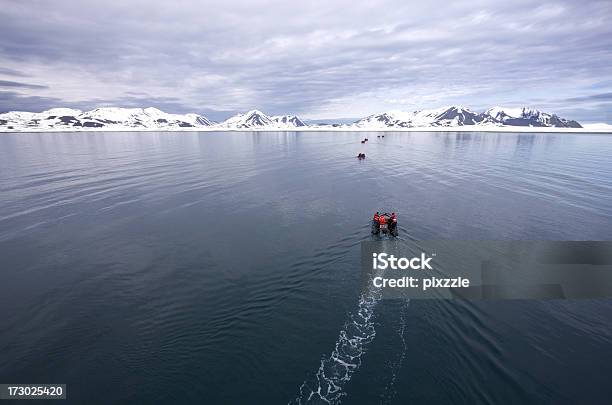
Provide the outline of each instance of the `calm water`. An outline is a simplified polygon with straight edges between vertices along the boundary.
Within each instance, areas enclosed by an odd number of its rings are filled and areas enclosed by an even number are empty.
[[[369,238],[369,216],[376,210],[398,211],[402,239],[503,239],[612,240],[612,136],[580,134],[389,133],[379,140],[375,133],[60,133],[0,135],[0,383],[68,383],[69,402],[90,404],[149,403],[317,403],[319,391],[327,400],[353,404],[399,403],[609,403],[612,396],[612,300],[490,303],[380,301],[359,295],[359,242]],[[364,162],[354,158],[360,151],[368,155]],[[358,143],[365,135],[371,140],[365,146]]]

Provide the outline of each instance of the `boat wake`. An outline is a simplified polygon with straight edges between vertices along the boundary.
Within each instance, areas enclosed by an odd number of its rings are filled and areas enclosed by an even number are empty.
[[[402,366],[407,353],[407,342],[404,335],[407,323],[407,311],[410,301],[406,301],[402,306],[400,314],[400,322],[397,331],[398,336],[401,342],[402,350],[398,358],[390,364],[391,376],[389,383],[386,386],[380,398],[381,398],[380,404],[390,404],[398,392],[395,387],[396,380],[397,382],[398,373]]]
[[[376,291],[368,291],[361,295],[357,311],[350,314],[348,320],[341,331],[331,354],[323,357],[315,375],[301,385],[299,395],[291,404],[338,404],[345,394],[344,387],[350,380],[352,376],[361,366],[361,357],[366,351],[367,346],[374,338],[376,334],[374,322],[374,309],[380,298],[380,290]]]

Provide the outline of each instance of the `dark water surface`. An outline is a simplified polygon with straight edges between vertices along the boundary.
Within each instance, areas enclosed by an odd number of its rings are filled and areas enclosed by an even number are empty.
[[[455,403],[610,403],[612,396],[612,300],[484,302],[385,301],[359,295],[360,241],[369,239],[369,218],[376,209],[399,212],[401,239],[499,239],[612,240],[612,136],[583,134],[387,133],[384,139],[373,133],[59,133],[53,134],[1,134],[0,140],[0,383],[67,383],[69,402],[86,404],[153,403],[317,403],[324,399],[352,404]],[[353,158],[360,152],[368,154],[364,162]],[[371,140],[364,146],[358,141],[366,135]]]

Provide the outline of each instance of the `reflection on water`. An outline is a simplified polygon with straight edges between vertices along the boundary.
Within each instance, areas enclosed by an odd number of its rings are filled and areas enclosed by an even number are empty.
[[[602,403],[612,395],[606,377],[612,370],[606,359],[612,340],[611,301],[486,303],[426,302],[359,301],[359,241],[369,238],[369,219],[374,210],[398,211],[401,238],[598,240],[612,238],[612,136],[583,134],[394,133],[308,133],[94,133],[4,134],[0,138],[0,317],[0,381],[68,383],[69,397],[79,403],[190,402],[231,403],[285,403],[329,380],[340,388],[330,397],[350,403],[525,403]],[[340,374],[334,358],[356,361],[346,380]],[[350,346],[353,337],[362,337],[362,346]],[[362,162],[355,158],[361,151],[368,156]]]

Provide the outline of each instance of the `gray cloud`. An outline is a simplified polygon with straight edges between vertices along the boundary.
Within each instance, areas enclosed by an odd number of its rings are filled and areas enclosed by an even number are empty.
[[[603,93],[588,95],[587,96],[575,97],[567,99],[567,101],[572,102],[593,101],[612,101],[612,92],[607,92],[609,93]]]
[[[396,0],[359,4],[349,0],[293,2],[271,0],[211,2],[192,1],[168,2],[134,1],[103,3],[88,1],[5,1],[0,11],[0,57],[3,62],[0,77],[18,74],[49,88],[21,88],[9,98],[0,99],[0,110],[14,109],[24,104],[46,108],[50,102],[87,108],[96,105],[155,106],[177,112],[195,111],[219,119],[237,111],[256,107],[273,114],[291,112],[311,117],[358,117],[369,113],[397,108],[409,110],[458,103],[478,109],[500,104],[524,104],[573,112],[573,119],[606,120],[608,116],[595,97],[612,92],[612,5],[606,1],[561,1],[546,4],[529,0],[511,2],[476,1],[452,2],[438,1],[414,3]]]
[[[612,102],[605,103],[600,103],[589,105],[583,108],[580,104],[560,107],[556,110],[560,116],[580,116],[586,122],[603,122],[612,123]]]
[[[45,89],[49,87],[47,86],[32,84],[17,82],[5,80],[0,80],[0,87],[10,88],[14,87],[18,88],[37,89]]]
[[[79,108],[77,104],[68,103],[58,98],[50,97],[33,96],[25,95],[12,91],[4,91],[0,90],[0,106],[10,106],[10,108],[4,108],[0,107],[0,112],[12,110],[31,111],[39,111],[55,107],[68,107]]]
[[[0,67],[0,75],[5,76],[23,77],[27,76],[22,73],[16,70]]]

